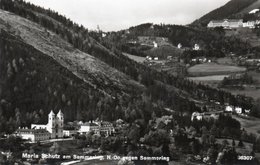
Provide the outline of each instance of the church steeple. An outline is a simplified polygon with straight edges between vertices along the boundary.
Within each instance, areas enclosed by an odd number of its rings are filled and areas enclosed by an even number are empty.
[[[60,109],[57,115],[57,118],[59,126],[62,127],[63,127],[64,120],[64,116],[62,112],[61,111]]]

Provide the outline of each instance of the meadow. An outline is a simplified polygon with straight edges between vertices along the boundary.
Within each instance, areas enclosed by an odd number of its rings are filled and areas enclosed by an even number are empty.
[[[205,64],[200,64],[190,67],[188,70],[189,75],[194,76],[202,76],[219,75],[224,75],[234,73],[238,73],[245,72],[246,70],[246,68],[234,66],[227,65],[223,65],[214,63],[203,63]]]

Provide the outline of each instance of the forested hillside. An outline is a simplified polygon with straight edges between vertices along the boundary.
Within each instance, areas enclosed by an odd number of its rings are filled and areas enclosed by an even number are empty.
[[[145,56],[146,49],[143,50],[138,44],[128,44],[132,41],[138,40],[138,36],[162,37],[167,38],[172,45],[177,46],[180,42],[183,47],[187,47],[191,49],[196,43],[205,51],[201,52],[207,56],[214,57],[219,57],[224,56],[225,53],[234,52],[238,54],[243,54],[246,52],[250,51],[250,45],[237,37],[234,36],[230,37],[225,36],[223,29],[217,29],[195,28],[190,27],[175,25],[163,25],[165,24],[157,25],[149,23],[144,24],[129,28],[129,30],[122,31],[109,33],[109,35],[101,40],[102,39],[98,40],[105,45],[110,48],[115,47],[120,50],[126,52],[141,56]],[[171,52],[174,53],[175,51]]]
[[[31,46],[27,45],[21,40],[9,34],[2,30],[0,34],[0,70],[1,76],[0,95],[1,101],[0,112],[1,116],[0,125],[0,131],[14,131],[15,127],[30,125],[30,123],[47,122],[45,117],[51,109],[57,110],[62,109],[66,117],[65,120],[84,120],[96,118],[98,116],[108,117],[110,115],[108,114],[101,115],[101,113],[110,113],[109,111],[113,110],[114,115],[116,113],[112,98],[105,95],[75,76],[67,69],[63,67],[56,61],[40,52]],[[97,105],[103,106],[102,111],[98,111]]]
[[[195,111],[200,111],[200,107],[195,106],[194,100],[200,100],[204,101],[215,100],[223,103],[228,102],[233,105],[238,105],[244,108],[252,108],[253,104],[253,100],[240,96],[236,97],[228,93],[202,85],[198,85],[185,79],[173,76],[163,72],[159,72],[137,63],[122,55],[120,49],[118,50],[115,42],[108,43],[100,37],[99,33],[95,32],[89,32],[87,29],[52,11],[43,9],[22,1],[18,1],[0,0],[0,8],[14,13],[34,22],[55,34],[78,49],[104,62],[118,71],[123,73],[132,79],[132,81],[138,82],[144,86],[143,91],[138,88],[132,88],[127,90],[130,94],[127,96],[122,95],[122,91],[118,91],[118,86],[112,87],[104,90],[109,92],[113,97],[106,95],[75,76],[72,71],[67,69],[63,66],[58,64],[57,59],[52,59],[42,52],[25,43],[26,39],[18,38],[22,35],[16,32],[1,32],[1,64],[1,85],[0,92],[1,106],[3,117],[3,121],[8,121],[7,124],[1,123],[2,130],[12,130],[16,127],[22,124],[28,124],[33,120],[39,119],[52,109],[56,110],[61,109],[69,116],[66,120],[84,120],[100,118],[106,120],[113,120],[122,118],[131,123],[139,119],[143,120],[147,124],[153,115],[160,116],[166,113],[163,109],[166,107],[176,110],[181,115],[186,112],[190,114]],[[173,37],[178,36],[190,45],[196,42],[203,42],[207,46],[207,42],[214,39],[214,43],[219,41],[215,40],[219,35],[208,35],[202,31],[195,30],[188,28],[174,27],[168,31],[163,30],[158,32],[160,36],[170,36],[169,38],[174,44],[179,42]],[[28,123],[15,123],[16,118],[28,116]],[[236,45],[233,49],[241,47],[240,51],[246,48],[242,45]],[[226,47],[225,43],[230,41],[221,41],[221,46]],[[27,84],[26,79],[31,77],[33,81]],[[20,43],[14,45],[15,42],[9,42],[9,38]],[[168,26],[158,26],[158,28],[168,29]],[[102,86],[102,84],[94,82],[97,87]],[[11,125],[14,127],[10,129],[4,128]],[[10,25],[10,29],[14,29],[15,25]],[[142,30],[136,30],[136,33],[142,33]],[[229,46],[234,47],[231,43]]]

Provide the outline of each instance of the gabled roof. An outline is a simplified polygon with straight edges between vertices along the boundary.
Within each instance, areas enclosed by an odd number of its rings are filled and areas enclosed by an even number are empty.
[[[241,19],[226,19],[222,20],[215,20],[209,21],[213,23],[218,23],[231,22],[243,22],[243,20]]]
[[[50,133],[45,129],[19,129],[15,132],[23,133],[24,132],[30,132],[34,134],[46,133]]]
[[[213,23],[223,23],[225,21],[223,20],[213,20],[209,22]]]
[[[87,123],[89,122],[85,123],[81,126],[99,126],[97,124],[93,123]]]

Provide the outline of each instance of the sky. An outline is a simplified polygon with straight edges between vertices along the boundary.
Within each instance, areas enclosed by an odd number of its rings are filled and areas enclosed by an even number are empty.
[[[223,5],[230,0],[25,0],[40,6],[41,6],[47,9],[52,9],[69,18],[75,22],[81,25],[81,24],[87,28],[92,30],[96,30],[98,25],[102,31],[115,31],[124,29],[144,23],[151,23],[158,24],[162,23],[167,24],[178,24],[183,25],[188,24],[199,18],[209,12]]]

